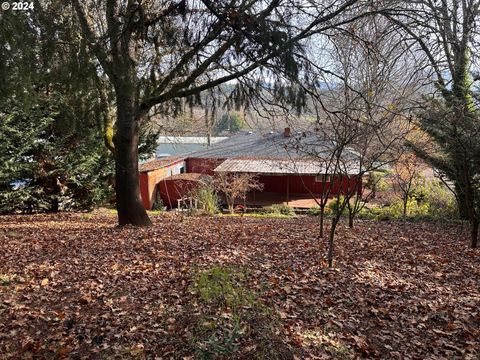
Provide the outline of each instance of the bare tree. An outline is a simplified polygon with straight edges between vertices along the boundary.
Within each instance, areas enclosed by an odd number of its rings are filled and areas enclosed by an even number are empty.
[[[407,217],[408,203],[412,198],[414,190],[421,178],[422,172],[424,169],[424,164],[414,153],[405,153],[396,161],[393,167],[393,182],[395,186],[395,190],[399,192],[403,206],[403,216]]]
[[[328,156],[309,153],[319,164],[329,164],[329,172],[330,176],[343,182],[342,187],[326,195],[335,195],[336,203],[332,216],[328,244],[328,264],[332,267],[335,230],[345,209],[349,208],[349,222],[352,227],[354,217],[364,205],[366,200],[363,191],[361,180],[368,172],[378,170],[395,161],[401,153],[403,141],[410,130],[410,119],[405,114],[411,105],[411,98],[423,84],[410,68],[415,64],[405,54],[408,50],[408,45],[402,46],[398,33],[389,31],[389,22],[372,15],[362,17],[345,29],[343,34],[336,34],[331,37],[330,55],[333,63],[329,72],[318,68],[318,79],[322,79],[329,87],[327,91],[317,88],[306,88],[307,93],[312,99],[313,106],[318,110],[315,125],[318,143],[328,140],[332,146]],[[310,151],[304,147],[303,151]]]
[[[235,203],[238,199],[245,201],[248,192],[250,191],[263,189],[263,184],[258,181],[255,174],[243,173],[234,173],[220,172],[215,175],[212,183],[215,190],[223,194],[227,202],[228,208],[230,213],[234,213]]]

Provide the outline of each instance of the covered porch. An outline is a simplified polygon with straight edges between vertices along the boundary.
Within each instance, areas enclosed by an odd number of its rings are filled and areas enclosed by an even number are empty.
[[[314,197],[310,195],[300,194],[289,194],[288,199],[286,194],[275,193],[271,192],[258,192],[254,192],[248,193],[244,203],[249,207],[263,207],[270,206],[274,204],[286,204],[294,208],[301,209],[308,209],[317,205]]]

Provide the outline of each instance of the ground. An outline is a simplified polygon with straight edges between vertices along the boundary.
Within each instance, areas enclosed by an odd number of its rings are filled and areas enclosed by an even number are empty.
[[[177,215],[154,216],[154,227],[148,229],[116,228],[114,215],[97,213],[0,217],[0,358],[119,358],[322,359],[376,358],[395,359],[478,359],[480,355],[480,252],[467,248],[468,234],[461,224],[437,223],[359,222],[354,230],[339,226],[335,251],[335,269],[327,270],[323,256],[325,249],[324,241],[317,238],[318,220],[308,217],[269,219],[242,217],[184,217]]]

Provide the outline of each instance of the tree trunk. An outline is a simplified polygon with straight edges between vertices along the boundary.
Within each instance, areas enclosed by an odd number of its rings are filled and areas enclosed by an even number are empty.
[[[403,199],[403,217],[406,218],[407,214],[407,207],[408,203],[408,199],[407,197]]]
[[[455,193],[455,197],[457,202],[458,211],[460,216],[460,219],[464,220],[468,220],[469,218],[466,205],[466,197],[462,186],[459,181],[455,181],[454,186]]]
[[[336,227],[340,218],[333,218],[332,220],[331,229],[330,229],[328,245],[328,253],[327,257],[328,263],[328,267],[331,268],[333,267],[334,246],[334,239]]]
[[[321,206],[320,209],[320,217],[319,230],[319,234],[320,238],[323,238],[324,234],[324,220],[325,206]]]
[[[151,226],[152,224],[143,205],[140,193],[138,166],[138,150],[139,138],[138,119],[135,118],[135,110],[133,96],[129,97],[117,93],[117,118],[115,140],[115,184],[117,208],[119,225]]]
[[[349,228],[351,228],[351,230],[354,226],[354,212],[352,211],[350,212],[349,213]]]
[[[478,239],[479,227],[479,223],[478,219],[473,219],[471,223],[471,247],[472,249],[476,249],[478,245]]]

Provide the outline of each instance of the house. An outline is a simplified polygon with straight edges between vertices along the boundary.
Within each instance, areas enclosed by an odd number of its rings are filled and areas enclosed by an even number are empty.
[[[240,133],[204,149],[186,154],[182,157],[165,158],[151,161],[140,165],[140,184],[143,202],[147,209],[152,209],[158,191],[164,205],[175,208],[175,202],[198,184],[201,175],[208,175],[212,176],[216,173],[248,173],[255,174],[259,182],[263,184],[263,189],[247,199],[254,205],[265,205],[276,203],[289,202],[300,199],[312,199],[328,189],[331,195],[361,189],[361,181],[358,177],[358,157],[354,151],[347,149],[342,156],[342,175],[332,176],[328,162],[321,159],[329,159],[336,144],[330,141],[319,141],[316,135],[311,133],[292,134],[288,127],[283,132],[263,134],[250,132]]]

